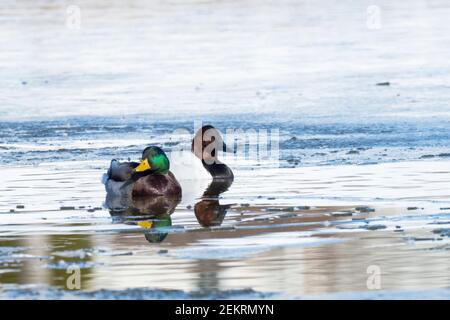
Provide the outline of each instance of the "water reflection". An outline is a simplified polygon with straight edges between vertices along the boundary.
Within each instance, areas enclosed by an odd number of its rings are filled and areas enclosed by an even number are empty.
[[[167,228],[172,226],[171,214],[175,211],[176,206],[180,203],[181,199],[179,198],[159,196],[157,197],[141,197],[121,196],[111,193],[107,193],[105,204],[113,218],[113,223],[120,223],[133,225],[137,225],[143,229],[145,238],[150,243],[158,243],[163,241],[168,236]]]
[[[219,195],[227,191],[233,182],[233,179],[214,179],[206,189],[202,196],[200,201],[195,204],[194,209],[195,215],[200,225],[204,227],[219,226],[221,225],[229,208],[232,205],[221,205],[219,201]]]
[[[82,284],[92,276],[95,259],[90,253],[95,243],[90,235],[82,235],[55,234],[51,235],[28,235],[25,237],[20,237],[8,239],[0,238],[0,284],[34,284],[39,285],[43,283],[62,288],[67,288],[67,279],[70,274],[66,271],[69,266],[78,266],[82,271],[80,274]],[[83,284],[82,289],[86,288]]]

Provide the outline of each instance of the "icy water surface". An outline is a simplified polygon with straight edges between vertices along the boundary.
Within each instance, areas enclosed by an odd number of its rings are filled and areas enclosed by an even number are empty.
[[[129,298],[169,299],[210,298],[449,298],[450,276],[450,76],[449,4],[445,1],[377,2],[382,16],[379,30],[367,26],[367,9],[374,1],[126,1],[77,1],[81,14],[80,29],[66,27],[68,1],[34,1],[1,1],[0,15],[0,298]],[[200,121],[213,124],[222,131],[240,129],[251,135],[262,130],[277,132],[271,141],[280,148],[276,160],[238,154],[226,160],[236,178],[232,185],[210,185],[210,180],[194,173],[199,163],[182,162],[174,155],[171,167],[183,186],[183,198],[135,201],[124,208],[123,203],[107,198],[101,179],[112,158],[137,159],[147,144],[161,145],[170,155],[190,147],[191,134]],[[76,266],[81,269],[81,290],[67,290],[68,268]],[[374,271],[381,274],[374,282]]]
[[[105,193],[99,177],[108,163],[104,161],[66,161],[29,167],[1,169],[4,183],[0,191],[1,237],[0,276],[5,296],[21,295],[21,285],[27,285],[29,296],[53,297],[63,293],[47,290],[66,289],[67,269],[72,264],[81,268],[83,290],[93,291],[92,297],[162,297],[171,298],[202,297],[287,298],[342,292],[367,291],[367,267],[377,265],[382,273],[382,289],[391,291],[447,288],[449,283],[450,214],[449,185],[450,162],[407,162],[360,166],[338,166],[295,168],[268,168],[257,172],[236,167],[234,184],[217,201],[193,196],[183,199],[172,213],[149,217],[144,213],[154,213],[155,207],[150,204],[135,203],[136,209],[127,212],[104,209]],[[182,180],[183,189],[188,191],[193,181]],[[103,289],[111,290],[99,296],[96,292]],[[201,210],[209,206],[216,207],[215,211]],[[132,291],[138,287],[145,291]]]

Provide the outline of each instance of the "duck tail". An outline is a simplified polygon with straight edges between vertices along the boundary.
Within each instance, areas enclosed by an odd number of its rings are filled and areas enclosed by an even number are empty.
[[[108,173],[104,173],[101,178],[101,180],[102,184],[106,185],[106,183],[109,178],[109,171]]]

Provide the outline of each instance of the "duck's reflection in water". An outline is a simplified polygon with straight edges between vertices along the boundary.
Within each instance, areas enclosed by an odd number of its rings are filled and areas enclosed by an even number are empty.
[[[181,200],[180,198],[159,196],[155,197],[119,197],[110,193],[107,195],[105,203],[113,219],[113,223],[120,223],[133,225],[137,225],[144,229],[144,235],[146,240],[151,243],[158,243],[163,241],[168,235],[167,228],[172,226],[172,222],[171,215]]]
[[[160,196],[154,197],[134,197],[130,195],[121,195],[111,192],[106,195],[105,204],[113,218],[113,223],[120,223],[124,224],[137,225],[144,229],[144,235],[146,240],[151,243],[160,243],[168,236],[167,227],[172,226],[172,222],[171,215],[181,200],[181,198]],[[231,205],[229,204],[224,205],[220,204],[219,199],[220,195],[228,190],[234,181],[232,179],[214,179],[205,190],[199,201],[195,204],[194,209],[195,215],[200,225],[204,227],[220,226],[225,218],[227,211]]]
[[[214,179],[206,189],[199,201],[195,204],[194,209],[195,215],[200,225],[204,227],[220,226],[222,224],[228,210],[231,205],[229,204],[222,205],[219,201],[220,195],[229,189],[233,182],[232,176],[230,179]],[[200,270],[204,270],[197,279],[197,287],[199,292],[207,292],[213,288],[220,288],[220,283],[219,274],[222,268],[218,262],[213,259],[208,260],[198,259],[196,265],[196,269]]]
[[[194,209],[195,215],[200,225],[204,227],[219,226],[221,225],[226,215],[227,211],[231,205],[221,205],[219,202],[219,195],[227,191],[233,182],[233,179],[214,179],[211,183],[207,188],[200,199],[200,201],[195,204]]]

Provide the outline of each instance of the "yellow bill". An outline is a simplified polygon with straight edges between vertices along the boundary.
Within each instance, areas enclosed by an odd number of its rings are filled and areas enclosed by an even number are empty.
[[[153,224],[153,222],[151,221],[139,221],[137,224],[141,227],[147,229],[152,228]]]
[[[136,172],[141,172],[151,169],[151,167],[148,161],[148,159],[145,159],[141,161],[141,162],[135,169]]]

